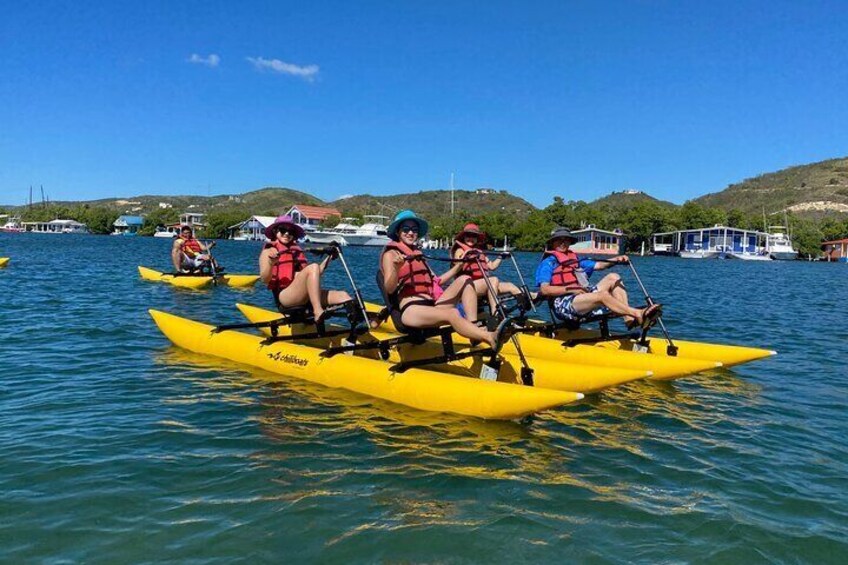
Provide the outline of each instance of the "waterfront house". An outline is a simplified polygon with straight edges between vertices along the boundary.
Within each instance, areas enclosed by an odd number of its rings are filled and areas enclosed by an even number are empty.
[[[111,235],[117,235],[132,236],[136,235],[143,225],[144,223],[144,218],[140,216],[120,215],[113,224],[114,230]]]
[[[186,225],[190,226],[195,230],[200,230],[204,229],[207,225],[204,220],[206,214],[199,213],[187,212],[180,215],[179,223],[182,225]]]
[[[55,219],[48,222],[25,222],[22,224],[27,232],[57,234],[61,233],[68,234],[89,234],[86,224],[78,222],[74,220],[64,219]]]
[[[620,254],[623,248],[624,238],[623,232],[619,229],[612,231],[604,230],[597,228],[591,223],[588,226],[579,230],[575,230],[571,232],[573,236],[577,238],[578,242],[572,245],[570,249],[579,255],[607,255],[611,256]]]
[[[291,216],[293,220],[307,231],[312,231],[316,230],[318,226],[331,217],[334,216],[341,218],[341,214],[336,208],[303,205],[296,205],[291,207],[286,215]]]
[[[848,238],[824,242],[820,245],[824,253],[824,259],[829,262],[848,262]]]
[[[229,239],[245,241],[264,241],[265,237],[264,233],[265,229],[273,223],[275,219],[273,216],[260,216],[254,215],[244,221],[227,228]]]

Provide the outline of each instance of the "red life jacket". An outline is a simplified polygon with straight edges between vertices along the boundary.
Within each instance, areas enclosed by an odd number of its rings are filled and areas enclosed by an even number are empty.
[[[188,239],[184,239],[181,245],[181,250],[188,258],[193,258],[202,253],[202,248],[200,243],[197,239],[192,238]]]
[[[267,287],[276,294],[288,287],[294,279],[295,274],[303,269],[308,263],[301,248],[297,245],[293,243],[287,247],[278,241],[269,244],[278,250],[277,262],[273,265],[272,275]]]
[[[433,298],[433,276],[423,257],[423,253],[417,248],[413,249],[401,242],[391,242],[384,248],[383,253],[392,250],[400,252],[406,260],[399,268],[398,277],[398,289],[396,293],[398,302],[405,297],[423,295]]]
[[[552,250],[546,250],[542,257],[553,256],[558,263],[553,272],[550,285],[564,287],[570,290],[580,289],[584,288],[577,278],[576,272],[580,268],[578,256],[572,250],[565,253]]]
[[[462,258],[468,257],[469,261],[463,262],[460,274],[471,276],[472,280],[478,280],[483,278],[484,274],[473,255],[479,253],[481,262],[484,268],[488,271],[488,258],[484,255],[480,249],[468,245],[456,239],[451,249],[451,257],[454,258],[457,249],[462,249],[465,253]],[[474,252],[470,256],[469,252]]]

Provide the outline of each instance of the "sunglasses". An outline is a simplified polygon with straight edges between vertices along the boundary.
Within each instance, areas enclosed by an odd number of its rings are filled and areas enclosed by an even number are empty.
[[[282,227],[277,229],[277,233],[284,235],[288,235],[292,237],[296,236],[297,232],[294,230],[287,228],[282,228]]]
[[[419,233],[419,228],[416,226],[402,226],[400,229],[401,232],[406,234],[407,233]]]

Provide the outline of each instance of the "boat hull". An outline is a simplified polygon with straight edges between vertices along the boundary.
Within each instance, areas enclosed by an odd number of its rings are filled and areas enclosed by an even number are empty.
[[[568,363],[536,358],[528,364],[534,369],[534,385],[538,387],[586,393],[594,393],[609,388],[652,376],[650,371],[642,369],[629,369],[614,367],[593,366],[575,363]],[[434,357],[442,354],[442,346],[437,342],[430,341],[423,344],[405,345],[390,350],[390,362],[408,361]],[[431,366],[441,372],[455,372],[468,375],[479,375],[482,368],[482,361],[480,357],[472,357],[445,364],[438,364]],[[498,380],[511,383],[520,383],[521,360],[515,355],[502,353],[503,362],[499,373]],[[244,304],[236,304],[238,308],[248,321],[255,323],[280,319],[280,313]],[[360,337],[360,341],[365,342],[376,339],[383,340],[398,337],[397,332],[372,330],[367,336]],[[320,338],[308,340],[307,344],[324,348],[329,346],[339,338]],[[294,330],[288,327],[279,328],[280,335],[286,335],[292,332],[305,331],[303,326],[296,326]],[[466,343],[462,345],[456,344],[457,350],[467,349],[471,346]],[[361,353],[366,356],[375,356],[376,352],[367,350]],[[265,333],[269,333],[267,329],[263,329]]]
[[[585,338],[596,338],[601,334],[596,330],[581,329],[574,331],[560,330],[553,339],[534,334],[520,334],[520,345],[527,356],[563,362],[599,366],[627,368],[653,371],[652,380],[668,380],[722,367],[740,364],[775,355],[775,351],[757,348],[679,340],[673,340],[679,348],[677,356],[668,356],[666,349],[666,343],[662,338],[650,338],[648,351],[641,351],[635,339],[630,338],[586,344],[564,345],[570,340]],[[507,354],[516,354],[513,344],[507,342],[502,351]],[[366,303],[368,309],[377,313],[381,308],[378,304]],[[384,327],[393,328],[390,319],[384,323]],[[455,341],[460,343],[465,339],[456,335]]]
[[[3,268],[7,266],[10,261],[10,258],[6,257],[0,257],[0,268]]]
[[[352,246],[377,246],[382,247],[386,245],[390,242],[389,238],[385,236],[368,235],[346,234],[344,237],[348,244]]]
[[[287,375],[332,387],[344,389],[422,410],[453,413],[489,419],[515,419],[576,401],[582,398],[582,394],[484,380],[420,369],[411,369],[402,373],[392,372],[390,363],[359,357],[341,355],[328,358],[320,356],[322,349],[288,342],[277,342],[267,345],[261,344],[263,337],[235,331],[212,333],[213,326],[193,321],[160,311],[150,310],[150,314],[161,331],[175,345],[196,353],[213,356],[256,367],[278,374]]]
[[[717,251],[702,252],[698,251],[680,251],[678,255],[682,258],[687,259],[711,259],[716,258],[721,254]]]
[[[768,255],[757,254],[743,253],[730,253],[726,256],[729,258],[748,261],[770,261],[773,259]]]
[[[796,260],[798,256],[798,252],[794,251],[789,252],[771,252],[770,255],[774,260],[783,261],[792,261]]]
[[[207,288],[213,284],[215,278],[211,276],[175,276],[172,274],[164,273],[142,266],[137,267],[140,275],[144,280],[156,282],[164,282],[180,288],[193,289],[202,289]],[[233,287],[241,288],[253,286],[260,278],[256,275],[223,274],[218,276],[218,283]]]
[[[327,244],[336,243],[345,247],[348,243],[344,236],[340,234],[332,234],[328,233],[312,232],[307,235],[308,241],[311,243]]]

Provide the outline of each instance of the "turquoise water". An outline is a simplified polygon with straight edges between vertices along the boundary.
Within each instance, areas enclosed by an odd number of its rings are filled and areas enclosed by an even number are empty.
[[[636,383],[539,416],[526,423],[494,422],[423,412],[176,350],[155,328],[145,309],[155,307],[207,321],[239,322],[234,301],[272,306],[267,291],[221,288],[197,293],[139,280],[136,264],[167,269],[170,241],[163,239],[0,234],[0,256],[12,256],[10,267],[0,270],[0,357],[4,367],[0,395],[0,561],[93,562],[278,560],[282,558],[333,561],[595,561],[843,562],[848,552],[848,371],[841,353],[847,351],[845,265],[810,263],[752,263],[646,258],[637,260],[642,278],[666,307],[668,325],[679,337],[762,346],[780,351],[778,357],[670,383]],[[220,242],[216,254],[231,272],[254,272],[257,243]],[[372,280],[378,250],[349,249],[348,258],[369,299],[376,296]],[[340,265],[327,272],[329,284],[344,285]],[[534,255],[521,256],[526,276],[532,273]]]

